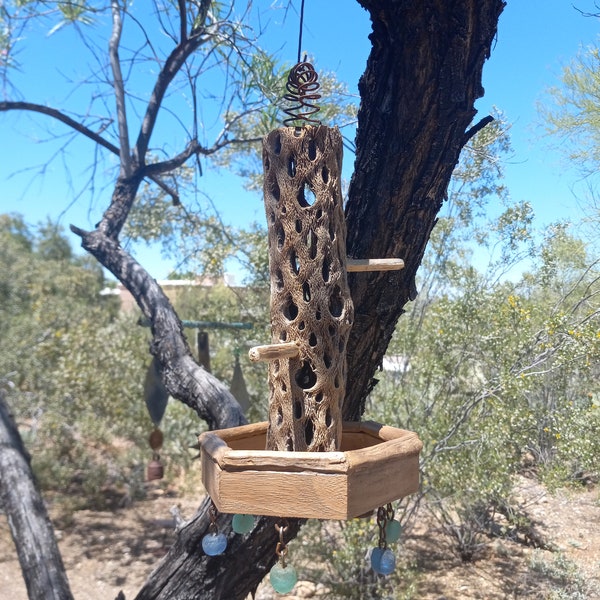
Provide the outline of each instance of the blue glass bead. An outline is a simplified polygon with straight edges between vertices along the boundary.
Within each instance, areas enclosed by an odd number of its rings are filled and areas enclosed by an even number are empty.
[[[226,536],[222,533],[212,533],[205,535],[202,539],[202,547],[205,553],[210,556],[215,556],[221,554],[225,551],[227,544],[227,540]]]
[[[379,572],[379,568],[381,560],[381,557],[383,553],[383,548],[376,547],[372,549],[370,558],[371,564],[372,569],[377,573]]]
[[[232,528],[235,533],[242,534],[248,533],[254,526],[254,516],[245,514],[234,514],[232,521]]]
[[[290,565],[286,565],[285,567],[278,563],[271,569],[270,576],[270,582],[274,590],[278,593],[285,594],[291,591],[298,580],[297,573],[294,567]]]
[[[394,554],[390,549],[385,549],[382,553],[379,561],[378,568],[376,572],[383,575],[389,575],[394,571],[395,567],[396,559]]]
[[[393,520],[387,522],[385,529],[385,538],[387,543],[394,543],[398,541],[400,537],[402,529],[400,522]]]

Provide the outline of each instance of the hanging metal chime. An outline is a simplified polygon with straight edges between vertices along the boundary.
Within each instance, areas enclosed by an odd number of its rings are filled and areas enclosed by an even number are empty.
[[[152,459],[148,465],[146,473],[147,481],[153,481],[162,479],[164,475],[164,468],[160,460],[160,456],[159,452],[162,447],[164,438],[162,432],[159,427],[165,412],[168,401],[168,393],[163,383],[160,375],[159,364],[157,358],[153,357],[147,372],[144,384],[144,399],[151,419],[155,428],[151,433],[149,437],[149,445],[153,452]]]

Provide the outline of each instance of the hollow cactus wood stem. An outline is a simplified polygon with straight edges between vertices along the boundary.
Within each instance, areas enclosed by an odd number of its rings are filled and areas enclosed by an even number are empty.
[[[269,364],[269,427],[267,438],[267,449],[294,451],[334,451],[340,448],[342,427],[341,408],[345,392],[346,372],[346,346],[353,319],[353,307],[346,277],[346,234],[341,189],[342,138],[337,128],[305,126],[301,128],[285,127],[272,132],[263,139],[264,196],[268,227],[271,292],[272,344],[297,343],[299,350],[297,357],[274,358]]]

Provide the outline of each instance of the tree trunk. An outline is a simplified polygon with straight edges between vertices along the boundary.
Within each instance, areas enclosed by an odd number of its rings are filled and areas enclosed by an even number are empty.
[[[16,425],[4,400],[4,392],[0,390],[0,474],[0,506],[6,514],[30,600],[72,600],[65,570],[52,527],[42,498],[36,486],[30,464],[30,458],[23,444]]]
[[[344,418],[357,421],[364,411],[365,400],[376,382],[372,377],[382,360],[398,319],[408,301],[416,297],[415,277],[438,212],[445,199],[450,178],[462,148],[469,138],[468,128],[475,115],[474,101],[483,95],[481,72],[495,35],[499,16],[504,6],[503,0],[426,0],[420,1],[358,0],[371,14],[373,31],[370,37],[373,46],[365,72],[360,81],[361,106],[358,117],[355,171],[351,181],[346,211],[348,256],[356,258],[402,258],[406,262],[404,270],[385,273],[351,274],[349,279],[355,310],[355,319],[348,346],[348,371],[350,375],[344,407]]]
[[[482,95],[481,76],[504,4],[502,0],[388,0],[360,1],[370,11],[373,24],[373,48],[360,84],[361,102],[357,140],[357,157],[347,208],[348,256],[358,258],[401,257],[407,262],[404,271],[374,274],[357,273],[349,276],[356,317],[348,345],[348,377],[344,417],[357,421],[363,413],[365,400],[374,383],[373,375],[381,361],[404,305],[416,295],[414,279],[461,150],[469,137],[467,130],[475,114],[474,101]],[[272,519],[261,518],[256,529],[247,536],[233,536],[225,554],[214,558],[200,554],[199,541],[208,528],[205,516],[197,516],[185,531],[187,543],[179,540],[148,580],[136,600],[207,599],[242,600],[253,591],[275,560],[276,537]],[[291,522],[290,539],[300,527],[297,521]],[[185,581],[185,590],[173,589],[174,581]]]

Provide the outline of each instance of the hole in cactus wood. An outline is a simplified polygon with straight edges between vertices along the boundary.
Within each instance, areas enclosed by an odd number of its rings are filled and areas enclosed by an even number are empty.
[[[298,275],[300,270],[300,262],[295,252],[293,250],[290,255],[290,262],[292,269],[296,275]]]
[[[299,234],[302,230],[302,223],[300,220],[296,220],[295,226],[297,234],[298,232]]]
[[[322,174],[322,179],[324,183],[328,183],[329,179],[329,171],[327,167],[325,165],[322,169],[321,176]]]
[[[317,376],[312,367],[308,361],[304,361],[301,369],[296,372],[295,379],[298,386],[303,389],[307,389],[312,388],[315,384],[317,380]]]
[[[289,320],[292,321],[298,316],[298,308],[293,301],[291,297],[288,297],[287,301],[284,306],[283,309],[284,316]]]
[[[270,162],[268,156],[266,156],[265,159],[264,163],[264,167],[265,171],[268,171],[270,167]]]
[[[278,224],[276,232],[277,243],[277,247],[280,251],[282,249],[285,242],[285,233],[281,224]]]
[[[280,407],[278,407],[277,412],[277,416],[276,423],[279,427],[283,422],[283,417],[282,408]]]
[[[302,405],[300,401],[296,401],[294,404],[294,418],[297,420],[301,419],[303,411],[302,409]]]
[[[303,293],[303,298],[305,302],[310,302],[311,298],[311,296],[310,287],[308,282],[304,282],[302,287]]]
[[[280,188],[276,180],[273,180],[270,190],[273,197],[276,202],[279,202],[280,198]]]
[[[317,344],[318,343],[317,338],[314,332],[310,334],[309,339],[309,344],[311,347],[315,347]]]
[[[317,154],[317,149],[315,141],[311,139],[308,144],[308,157],[311,161],[316,159]]]
[[[324,282],[326,283],[329,281],[330,275],[331,260],[329,255],[327,255],[323,258],[322,269],[322,277]]]
[[[280,155],[282,146],[281,143],[281,138],[279,134],[275,136],[273,150],[276,155]]]
[[[287,166],[288,168],[288,175],[293,178],[296,174],[296,160],[294,156],[293,155],[289,157]]]
[[[330,368],[332,363],[331,358],[327,353],[324,353],[323,356],[323,361],[326,368],[328,369]]]
[[[283,277],[281,270],[277,269],[275,273],[275,280],[276,288],[279,290],[283,289],[284,286]]]
[[[306,208],[312,206],[316,200],[316,196],[314,192],[309,185],[305,183],[303,186],[301,186],[298,192],[297,199],[299,204],[302,208]]]
[[[315,233],[310,229],[307,236],[307,245],[310,259],[316,258],[317,254],[317,238]]]
[[[344,304],[341,295],[341,291],[340,287],[336,285],[333,290],[330,296],[329,301],[329,311],[332,317],[336,318],[341,316],[343,311]]]
[[[308,420],[305,424],[305,437],[306,445],[308,446],[312,443],[314,435],[314,426],[312,422],[313,421]]]
[[[332,420],[331,414],[329,408],[326,412],[325,421],[326,427],[328,428],[331,426]]]
[[[318,392],[315,396],[315,401],[316,403],[320,403],[323,399],[323,394],[322,392]]]

